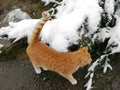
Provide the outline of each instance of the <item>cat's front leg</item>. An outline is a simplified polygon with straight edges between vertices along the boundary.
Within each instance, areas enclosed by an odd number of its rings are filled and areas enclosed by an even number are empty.
[[[39,67],[35,67],[34,65],[35,72],[38,74],[42,73],[41,72],[41,69]]]
[[[77,81],[71,74],[65,77],[74,85],[77,84]]]

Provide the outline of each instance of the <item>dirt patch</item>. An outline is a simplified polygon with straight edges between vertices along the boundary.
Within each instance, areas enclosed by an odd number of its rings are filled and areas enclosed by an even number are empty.
[[[111,70],[107,70],[109,71],[105,74],[101,74],[101,73],[96,74],[95,79],[95,83],[94,81],[95,88],[92,90],[120,90],[120,62],[116,63],[117,62],[111,64],[113,68],[112,72]]]

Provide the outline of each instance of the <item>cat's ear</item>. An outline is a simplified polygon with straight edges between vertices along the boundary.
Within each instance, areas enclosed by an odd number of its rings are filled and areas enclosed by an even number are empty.
[[[83,46],[83,50],[88,51],[88,46],[85,46],[84,48]]]

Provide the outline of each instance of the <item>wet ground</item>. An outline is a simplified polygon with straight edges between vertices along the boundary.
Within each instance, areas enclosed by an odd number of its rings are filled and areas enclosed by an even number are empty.
[[[85,81],[84,79],[85,69],[81,69],[77,72],[76,72],[74,76],[77,78],[78,82],[78,84],[73,86],[74,85],[70,85],[72,84],[64,78],[58,75],[57,73],[48,71],[44,71],[39,75],[36,74],[31,64],[28,60],[11,60],[7,61],[0,61],[0,90],[85,90],[84,87]]]
[[[113,63],[110,65],[114,68],[113,69],[112,71],[108,69],[108,72],[106,74],[98,73],[96,75],[94,79],[94,83],[93,83],[95,87],[93,90],[120,90],[120,61]]]
[[[57,73],[49,71],[42,71],[42,73],[40,75],[36,74],[31,63],[27,57],[25,52],[23,56],[23,54],[19,54],[21,55],[15,59],[11,60],[1,61],[0,59],[0,90],[85,90],[84,86],[87,81],[84,77],[86,75],[88,66],[84,67],[85,68],[80,68],[75,74],[74,72],[74,77],[78,80],[78,84],[73,86],[71,83],[64,78],[57,74]],[[120,63],[119,58],[117,61],[113,62],[111,62],[111,66],[113,67],[113,71],[109,70],[108,71],[106,74],[102,74],[102,72],[101,70],[97,71],[96,70],[97,74],[95,74],[95,77],[93,82],[93,86],[94,86],[93,90],[120,90]],[[118,56],[120,56],[119,54]],[[114,58],[113,60],[115,60]]]
[[[17,60],[1,61],[0,62],[0,90],[85,90],[84,86],[86,82],[86,79],[85,81],[84,77],[86,73],[86,68],[88,67],[82,68],[80,68],[74,75],[74,77],[78,80],[78,84],[73,86],[71,83],[64,78],[57,74],[57,73],[49,71],[42,71],[42,73],[38,75],[39,74],[36,74],[32,66],[30,61],[26,59],[22,59]],[[120,90],[120,63],[116,63],[118,64],[113,64],[113,71],[108,71],[108,73],[104,75],[100,73],[96,74],[95,80],[93,81],[94,85],[94,86],[93,90]]]

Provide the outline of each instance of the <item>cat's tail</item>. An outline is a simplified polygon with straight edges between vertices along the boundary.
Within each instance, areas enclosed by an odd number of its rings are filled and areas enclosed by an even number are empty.
[[[41,21],[37,24],[33,33],[30,40],[30,44],[35,42],[39,41],[39,35],[44,25],[50,18],[50,14],[47,12],[43,12],[42,15]]]

